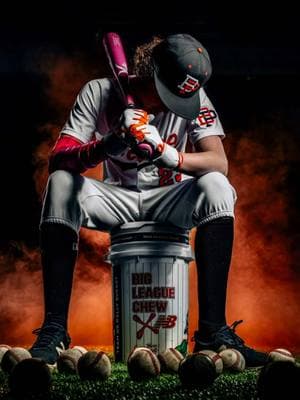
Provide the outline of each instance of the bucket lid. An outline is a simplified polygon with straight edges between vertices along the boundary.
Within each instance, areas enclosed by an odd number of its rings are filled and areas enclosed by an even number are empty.
[[[112,245],[120,243],[136,241],[165,241],[172,242],[189,244],[189,231],[185,229],[172,225],[168,225],[160,223],[149,221],[144,221],[140,222],[133,222],[127,223],[115,228],[111,232],[111,241]]]

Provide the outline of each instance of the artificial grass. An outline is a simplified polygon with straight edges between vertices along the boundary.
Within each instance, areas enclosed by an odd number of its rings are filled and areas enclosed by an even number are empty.
[[[157,378],[141,382],[134,382],[129,378],[126,365],[122,363],[112,363],[112,376],[103,382],[85,381],[81,381],[79,377],[75,375],[67,375],[54,373],[52,380],[52,387],[50,391],[41,395],[22,397],[22,399],[49,400],[77,400],[81,399],[90,400],[109,400],[113,399],[124,400],[170,400],[191,399],[196,400],[201,399],[210,400],[254,400],[256,397],[256,382],[259,370],[257,369],[249,369],[241,373],[224,373],[216,379],[213,385],[203,390],[195,388],[191,389],[182,387],[178,375],[162,374]],[[7,377],[4,373],[0,371],[0,400],[12,400],[13,398],[9,393]]]

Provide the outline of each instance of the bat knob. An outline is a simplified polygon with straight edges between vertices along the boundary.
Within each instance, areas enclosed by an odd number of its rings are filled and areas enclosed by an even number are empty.
[[[146,158],[151,158],[153,154],[153,149],[151,145],[146,143],[140,143],[138,146],[139,151],[140,151],[148,157]]]

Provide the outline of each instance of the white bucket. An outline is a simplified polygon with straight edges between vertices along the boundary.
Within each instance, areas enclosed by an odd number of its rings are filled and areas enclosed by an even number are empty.
[[[188,276],[188,263],[193,259],[189,241],[188,231],[172,226],[167,226],[148,221],[124,224],[111,232],[111,249],[109,258],[113,266],[113,315],[114,337],[114,352],[116,361],[126,362],[129,354],[134,347],[148,347],[156,353],[163,351],[168,348],[182,347],[187,344],[188,328],[189,281]]]

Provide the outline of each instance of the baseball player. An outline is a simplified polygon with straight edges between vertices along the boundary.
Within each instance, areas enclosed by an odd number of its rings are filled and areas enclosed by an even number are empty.
[[[194,351],[205,349],[217,350],[222,346],[238,349],[244,356],[248,366],[257,366],[265,364],[267,360],[266,354],[247,347],[234,330],[241,320],[227,326],[225,314],[227,280],[232,253],[235,192],[227,177],[228,164],[222,142],[225,136],[217,114],[203,87],[211,75],[211,63],[208,53],[201,43],[188,34],[173,34],[163,39],[157,38],[137,48],[134,58],[134,74],[129,85],[139,108],[124,109],[120,89],[112,79],[98,79],[88,82],[79,93],[65,125],[50,155],[49,168],[50,174],[45,193],[40,226],[44,290],[45,317],[41,328],[34,331],[38,336],[30,351],[33,357],[39,357],[54,365],[60,352],[69,346],[70,338],[67,332],[67,320],[74,268],[78,250],[78,233],[81,227],[106,231],[128,222],[149,220],[189,229],[196,227],[195,252],[198,276],[199,327],[194,336],[195,343]],[[82,176],[82,172],[101,163],[104,168],[104,180],[100,181]],[[151,145],[152,154],[141,152],[140,143]],[[192,145],[192,151],[185,150],[188,142]]]

